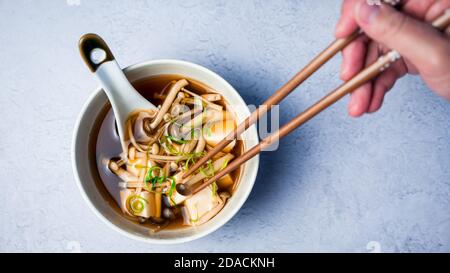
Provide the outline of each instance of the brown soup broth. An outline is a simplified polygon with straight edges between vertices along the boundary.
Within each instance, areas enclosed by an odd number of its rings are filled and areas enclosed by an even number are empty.
[[[95,153],[97,169],[101,183],[112,198],[116,202],[108,202],[115,205],[115,209],[120,210],[120,190],[119,183],[121,180],[106,167],[105,161],[118,156],[121,152],[121,147],[115,124],[115,120],[109,102],[104,108],[103,114],[98,117],[99,121],[94,129],[94,135],[97,135],[97,140],[95,144]],[[176,75],[159,75],[146,78],[132,83],[137,91],[156,106],[161,105],[163,101],[158,94],[162,95],[163,90],[170,82],[185,78],[191,83],[185,88],[199,95],[207,93],[211,93],[212,89],[197,81],[184,77]],[[238,140],[234,148],[231,152],[236,158],[243,153],[244,147],[242,140]],[[176,220],[172,221],[165,229],[182,228],[182,217],[178,217]],[[243,170],[241,166],[230,174],[235,184],[239,182],[240,176]],[[236,120],[235,114],[232,109],[224,99],[213,103],[221,105],[231,113]],[[134,218],[124,215],[128,219],[135,221]],[[232,194],[232,186],[227,191]],[[149,223],[145,224],[150,227],[155,225]]]

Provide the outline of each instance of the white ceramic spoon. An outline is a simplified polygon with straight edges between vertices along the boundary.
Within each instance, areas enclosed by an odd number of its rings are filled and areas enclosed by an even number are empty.
[[[79,45],[80,54],[91,71],[96,75],[112,106],[115,117],[119,135],[123,151],[127,149],[125,141],[125,123],[130,113],[138,109],[156,109],[156,107],[136,91],[136,90],[130,83],[119,66],[109,48],[103,39],[99,36],[95,34],[85,34],[80,38]]]

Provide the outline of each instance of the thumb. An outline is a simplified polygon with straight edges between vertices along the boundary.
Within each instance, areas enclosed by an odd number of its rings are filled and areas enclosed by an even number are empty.
[[[426,23],[419,21],[403,13],[399,12],[387,5],[369,5],[364,1],[360,1],[355,5],[354,12],[355,18],[358,24],[365,33],[374,40],[392,49],[396,50],[418,68],[421,73],[430,74],[442,69],[442,56],[448,55],[448,43],[444,37],[436,30]]]

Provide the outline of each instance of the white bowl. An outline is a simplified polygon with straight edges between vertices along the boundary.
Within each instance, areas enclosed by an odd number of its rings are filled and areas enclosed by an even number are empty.
[[[190,241],[203,237],[216,230],[229,221],[240,209],[248,197],[253,187],[256,178],[259,165],[259,155],[253,158],[246,163],[242,171],[238,188],[232,197],[219,214],[203,225],[196,227],[188,227],[176,230],[164,230],[157,233],[152,233],[144,226],[129,220],[124,217],[119,207],[110,196],[100,179],[96,165],[95,152],[96,134],[94,130],[108,102],[106,95],[101,88],[97,88],[90,97],[84,106],[75,125],[72,147],[72,162],[75,179],[82,194],[87,204],[102,221],[115,230],[131,238],[146,242],[162,244],[178,243]],[[154,60],[133,65],[123,70],[131,82],[152,76],[166,74],[174,74],[197,80],[206,84],[220,92],[235,111],[238,124],[251,114],[247,105],[235,89],[220,76],[206,68],[192,63],[176,60]],[[244,143],[244,151],[258,143],[256,126],[251,126],[242,136]]]

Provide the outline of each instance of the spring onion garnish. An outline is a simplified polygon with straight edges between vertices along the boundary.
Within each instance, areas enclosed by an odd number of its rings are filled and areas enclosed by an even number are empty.
[[[185,154],[184,155],[189,157],[186,160],[184,167],[185,170],[188,170],[189,168],[190,163],[195,163],[197,159],[205,155],[206,154],[203,150],[203,152],[196,152]]]
[[[176,206],[177,206],[175,201],[173,199],[173,193],[176,187],[176,179],[173,177],[168,177],[168,179],[172,181],[171,184],[171,186],[168,193],[169,198],[172,203]]]
[[[214,169],[211,158],[210,160],[208,160],[206,164],[207,164],[206,170],[204,167],[202,167],[199,169],[201,173],[207,177],[211,177],[214,176],[215,172]]]
[[[204,151],[200,152],[185,153],[177,151],[173,146],[171,143],[172,142],[181,141],[180,142],[179,144],[190,142],[186,140],[179,140],[175,138],[176,140],[176,141],[172,140],[174,139],[174,137],[169,135],[168,137],[163,136],[159,141],[160,144],[165,150],[168,154],[179,156],[183,156],[188,157],[186,161],[192,161],[193,163],[193,160],[206,154]],[[178,163],[179,161],[175,162]]]
[[[145,205],[148,201],[144,198],[140,196],[136,195],[130,195],[127,200],[126,202],[129,209],[132,213],[134,215],[136,215],[140,213],[144,210],[145,206]]]
[[[167,178],[163,175],[164,176],[156,176],[153,171],[157,171],[162,172],[162,168],[157,166],[152,166],[148,171],[145,177],[144,182],[144,188],[148,191],[152,191],[154,188],[156,183],[161,183],[165,181],[166,179]],[[150,189],[147,184],[149,181],[152,185],[152,187]]]
[[[226,168],[229,162],[229,159],[225,159],[227,160],[224,160],[223,164],[221,166],[219,171],[221,171]]]
[[[168,135],[167,138],[168,139],[171,141],[176,143],[177,144],[184,144],[189,142],[186,140],[179,139],[171,135]]]
[[[217,195],[217,189],[218,187],[215,181],[214,183],[213,181],[212,186],[212,195],[213,197]]]
[[[148,182],[154,177],[155,177],[154,173],[155,169],[156,171],[160,171],[161,173],[162,169],[162,168],[158,166],[153,166],[149,168],[145,177],[145,181]]]
[[[168,137],[162,136],[159,142],[164,149],[165,149],[168,154],[177,155],[180,153],[175,149],[170,141],[168,141]]]
[[[168,177],[164,175],[158,176],[154,175],[154,171],[156,170],[160,172],[163,172],[162,168],[157,166],[152,166],[148,171],[144,181],[144,187],[147,191],[151,192],[154,188],[156,184],[156,183],[160,184],[168,180],[172,181],[171,182],[171,187],[169,193],[170,196],[172,196],[173,190],[174,189],[176,184],[175,182],[175,178],[171,176]],[[149,182],[153,185],[150,189],[147,184]]]

